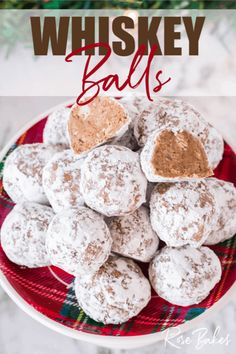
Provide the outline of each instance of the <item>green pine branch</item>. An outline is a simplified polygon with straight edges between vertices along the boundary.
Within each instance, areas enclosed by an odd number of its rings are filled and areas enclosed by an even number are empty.
[[[121,1],[117,0],[102,0],[98,1],[94,0],[82,0],[78,1],[68,0],[26,0],[22,1],[16,0],[2,0],[0,3],[0,9],[82,9],[121,8],[151,9],[225,9],[232,9],[236,8],[236,1],[224,0],[212,0],[214,1],[206,0],[202,1],[196,0],[125,0]]]

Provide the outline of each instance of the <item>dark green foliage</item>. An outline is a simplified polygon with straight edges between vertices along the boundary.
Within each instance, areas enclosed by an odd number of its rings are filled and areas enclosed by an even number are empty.
[[[0,3],[0,9],[46,9],[85,9],[118,8],[122,8],[151,9],[221,9],[226,8],[231,9],[236,8],[236,1],[218,0],[212,0],[214,1],[207,0],[203,1],[191,0],[128,0],[124,1],[114,0],[77,0],[79,1],[73,0],[26,0],[22,1],[18,0],[2,0]]]

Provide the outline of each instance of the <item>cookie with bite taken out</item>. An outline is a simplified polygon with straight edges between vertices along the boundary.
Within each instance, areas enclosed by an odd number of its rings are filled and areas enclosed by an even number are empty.
[[[122,136],[127,131],[130,121],[130,119],[124,107],[120,104],[118,100],[105,96],[98,96],[90,102],[83,105],[74,104],[71,110],[70,117],[68,123],[68,129],[70,145],[75,154],[85,153],[91,150],[95,147],[110,141],[113,138]]]

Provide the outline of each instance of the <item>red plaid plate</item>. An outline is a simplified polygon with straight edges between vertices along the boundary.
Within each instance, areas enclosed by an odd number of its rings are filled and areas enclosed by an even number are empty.
[[[180,325],[184,329],[189,328],[198,316],[204,317],[203,313],[209,312],[222,297],[226,298],[225,294],[232,294],[235,289],[234,283],[236,278],[236,236],[229,240],[211,247],[220,258],[223,271],[221,280],[215,287],[207,298],[198,305],[186,307],[175,306],[160,298],[153,291],[151,300],[146,308],[136,317],[121,325],[106,325],[96,322],[87,316],[77,304],[73,288],[73,277],[55,267],[46,267],[35,269],[29,269],[15,265],[8,260],[0,245],[0,283],[17,304],[30,315],[46,325],[60,332],[76,338],[104,345],[127,347],[131,347],[150,343],[162,338],[166,329]],[[17,139],[4,150],[0,160],[0,226],[14,205],[2,187],[2,173],[6,156],[19,145],[38,142],[42,142],[42,135],[47,116],[32,123],[30,128],[19,134]],[[236,156],[230,147],[225,143],[224,157],[220,164],[215,171],[215,177],[236,183]],[[147,273],[147,266],[142,266],[144,273]],[[122,343],[119,343],[119,338],[113,338],[122,336]]]

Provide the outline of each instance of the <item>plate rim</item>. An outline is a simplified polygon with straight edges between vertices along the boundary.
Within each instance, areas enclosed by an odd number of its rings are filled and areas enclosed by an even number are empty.
[[[71,338],[114,349],[133,349],[135,348],[153,344],[166,338],[167,333],[172,329],[170,328],[160,332],[149,334],[134,336],[105,336],[97,334],[88,333],[68,327],[53,320],[38,311],[18,294],[18,293],[10,283],[4,274],[0,269],[0,285],[17,306],[28,315],[32,318],[48,328]],[[174,327],[179,329],[181,334],[196,327],[197,323],[208,318],[214,313],[223,308],[236,294],[236,284],[235,282],[224,295],[213,305],[201,314],[191,320],[187,321],[184,323]],[[32,119],[21,128],[17,132],[8,142],[0,152],[0,161],[2,161],[5,155],[23,133],[37,123],[48,116],[52,112],[60,108],[73,104],[75,101],[71,99],[50,108]]]

